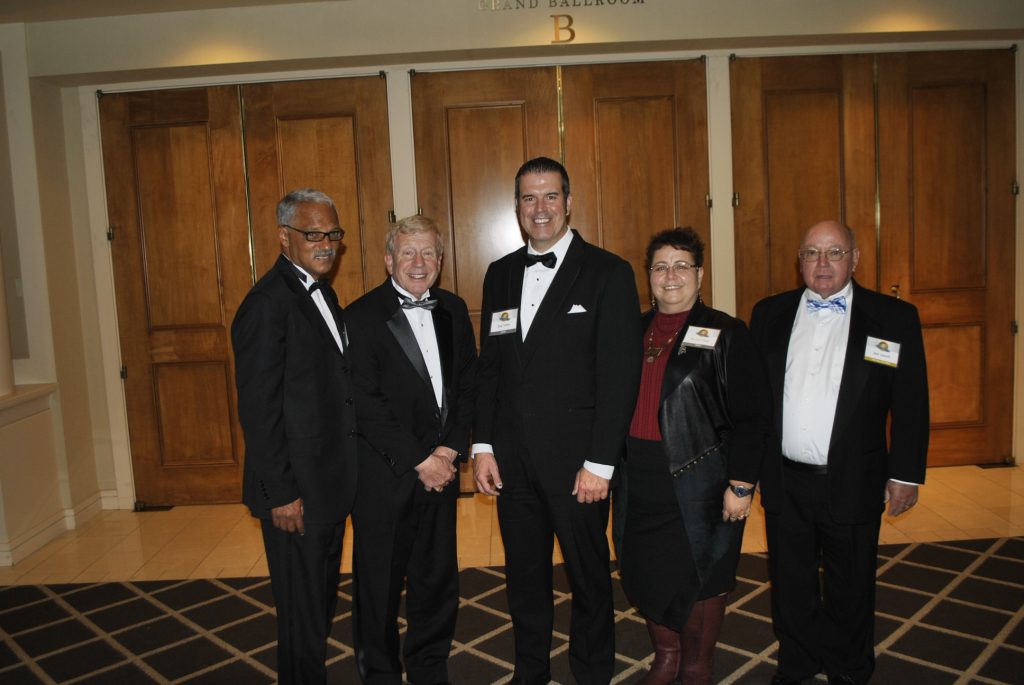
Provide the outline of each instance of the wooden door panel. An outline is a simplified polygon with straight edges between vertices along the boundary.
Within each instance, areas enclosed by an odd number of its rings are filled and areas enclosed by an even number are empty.
[[[526,157],[523,133],[528,116],[523,102],[504,106],[474,106],[450,107],[447,113],[446,131],[449,144],[451,183],[451,227],[453,241],[446,258],[454,271],[454,290],[462,295],[471,311],[478,312],[481,306],[482,282],[488,264],[521,246],[524,239],[515,216],[512,186],[510,182]],[[487,164],[480,164],[480,150],[489,150]]]
[[[875,146],[873,60],[871,55],[848,55],[743,59],[735,59],[731,65],[734,187],[740,201],[735,213],[737,312],[746,319],[758,299],[801,285],[796,256],[803,235],[812,223],[826,219],[842,220],[853,228],[862,254],[856,277],[861,284],[875,289],[877,280],[875,221]]]
[[[895,288],[919,308],[925,331],[933,414],[929,463],[935,465],[999,462],[1011,457],[1013,352],[1013,289],[1005,284],[1014,282],[1014,96],[1013,55],[1000,51],[889,54],[878,56],[880,179],[882,284]]]
[[[985,92],[980,83],[916,88],[911,89],[909,100],[909,123],[913,137],[911,142],[912,254],[912,288],[914,292],[986,287],[985,237],[985,130],[978,124],[984,120]]]
[[[137,502],[149,505],[239,501],[242,448],[235,412],[228,338],[230,300],[237,305],[249,284],[246,209],[237,90],[231,87],[106,95],[100,101],[108,212],[114,235],[112,250],[122,361],[127,372],[125,391]],[[198,377],[190,369],[203,369]]]
[[[644,263],[646,244],[653,233],[676,226],[691,226],[706,242],[703,296],[711,302],[710,243],[710,217],[706,199],[709,188],[707,152],[706,79],[704,64],[702,60],[579,66],[562,68],[566,165],[572,177],[574,200],[572,222],[591,240],[631,262],[642,302],[650,295]]]
[[[141,215],[139,239],[143,250],[144,280],[148,317],[152,329],[224,325],[219,288],[217,220],[212,199],[212,181],[209,163],[209,134],[205,122],[181,125],[133,129],[132,134],[132,149],[135,158],[139,209]]]
[[[164,467],[184,467],[201,465],[230,464],[234,462],[230,433],[233,417],[228,399],[234,390],[233,378],[228,364],[221,362],[154,364],[154,388],[160,421],[163,462]],[[204,431],[194,430],[196,425],[208,425],[211,429]],[[198,473],[193,476],[201,480],[204,474]]]
[[[768,214],[772,248],[768,262],[770,291],[774,293],[789,290],[803,284],[796,262],[796,252],[808,227],[808,217],[836,217],[841,215],[841,148],[842,116],[840,91],[798,91],[772,91],[765,94],[765,129],[771,132],[766,141],[766,151]]]
[[[343,242],[344,252],[331,282],[344,305],[378,284],[386,274],[383,265],[383,242],[388,226],[388,213],[393,204],[387,110],[386,80],[376,77],[246,85],[242,89],[246,126],[246,152],[249,163],[250,186],[256,278],[266,272],[280,253],[275,212],[276,204],[285,193],[303,187],[316,187],[331,196],[337,207],[341,226],[347,232]]]
[[[984,381],[983,356],[971,352],[983,349],[984,330],[981,325],[960,325],[929,326],[924,329],[924,339],[929,371],[929,385],[931,420],[933,426],[980,426],[984,421]]]

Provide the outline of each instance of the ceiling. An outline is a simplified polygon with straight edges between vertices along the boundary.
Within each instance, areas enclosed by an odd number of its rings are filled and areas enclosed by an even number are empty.
[[[241,7],[307,2],[310,0],[0,0],[0,23],[23,23],[150,13]],[[344,0],[332,0],[338,2]]]

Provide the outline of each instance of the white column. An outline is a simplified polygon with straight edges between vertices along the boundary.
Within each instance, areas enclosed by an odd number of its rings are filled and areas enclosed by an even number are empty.
[[[9,329],[9,324],[2,258],[2,252],[0,252],[0,397],[12,394],[14,390],[14,382],[13,365]]]

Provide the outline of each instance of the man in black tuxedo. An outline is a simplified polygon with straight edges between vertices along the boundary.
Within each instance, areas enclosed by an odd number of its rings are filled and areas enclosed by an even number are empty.
[[[481,321],[481,345],[473,450],[476,485],[481,492],[498,496],[498,515],[506,556],[507,591],[515,638],[515,672],[512,682],[531,685],[550,681],[550,651],[553,620],[551,560],[555,535],[560,543],[573,595],[569,653],[571,670],[578,684],[606,684],[613,674],[614,627],[607,538],[609,484],[624,447],[640,378],[641,338],[639,306],[633,271],[625,260],[589,244],[567,225],[572,203],[567,172],[559,162],[543,157],[525,162],[515,178],[515,200],[519,223],[529,244],[491,264],[485,275]]]
[[[473,407],[473,377],[477,354],[466,303],[453,293],[432,286],[440,273],[443,244],[435,222],[417,214],[393,224],[386,238],[385,264],[390,278],[350,305],[346,312],[356,386],[359,429],[359,487],[354,507],[355,644],[359,674],[367,685],[401,685],[403,668],[399,656],[398,610],[402,588],[406,587],[406,631],[402,653],[408,681],[414,685],[436,685],[448,681],[447,661],[454,632],[458,602],[458,571],[456,542],[457,464],[468,451]]]
[[[881,515],[888,500],[890,515],[897,516],[916,504],[919,484],[924,482],[929,431],[927,376],[920,320],[914,305],[865,289],[851,279],[859,258],[852,230],[836,221],[825,221],[810,227],[798,255],[806,287],[766,298],[754,307],[750,330],[763,355],[773,396],[776,437],[762,472],[762,500],[765,507],[772,588],[773,625],[779,642],[778,667],[773,684],[799,683],[824,669],[830,683],[867,683],[874,669],[873,631],[876,559]],[[887,446],[886,422],[892,420]]]
[[[278,623],[277,665],[280,683],[326,683],[326,643],[335,613],[344,527],[356,490],[356,420],[348,361],[345,356],[345,328],[337,298],[326,279],[335,264],[342,235],[333,201],[320,191],[305,189],[288,193],[276,207],[281,256],[244,298],[232,325],[239,416],[246,443],[243,497],[253,516],[260,518]]]

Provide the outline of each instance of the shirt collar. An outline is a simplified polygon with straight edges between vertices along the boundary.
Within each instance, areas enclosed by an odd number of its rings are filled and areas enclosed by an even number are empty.
[[[852,302],[852,293],[853,295],[852,278],[842,290],[841,290],[827,298],[827,302],[840,297],[846,297],[848,307]],[[806,288],[804,292],[804,300],[811,300],[824,301],[819,295],[808,288]]]
[[[316,280],[308,272],[285,256],[296,271],[298,276],[307,290]]]
[[[557,258],[557,264],[560,265],[564,260],[574,236],[574,232],[569,226],[564,235],[559,240],[548,252],[554,253]],[[527,254],[545,254],[547,253],[541,253],[534,249],[532,243],[528,241],[527,246]]]
[[[390,279],[393,287],[401,296],[407,297],[412,301],[418,301],[428,299],[430,296],[430,291],[428,288],[420,298],[414,296],[398,284],[393,277]]]

